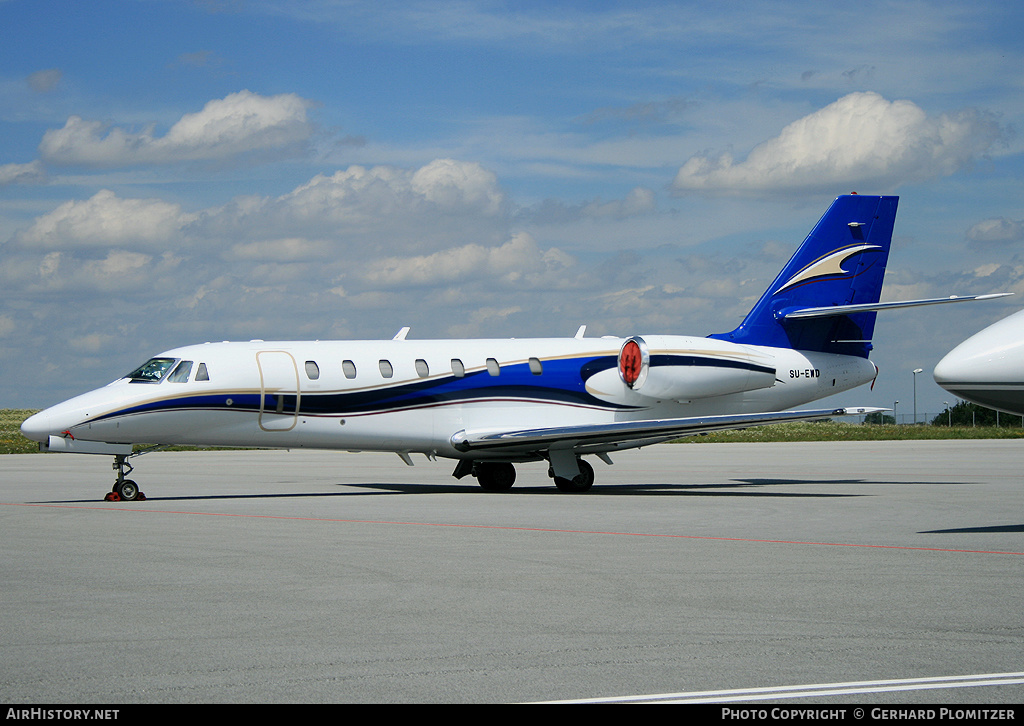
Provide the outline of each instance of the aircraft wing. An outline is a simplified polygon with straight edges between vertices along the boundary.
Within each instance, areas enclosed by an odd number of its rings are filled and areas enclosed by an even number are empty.
[[[467,452],[525,454],[552,449],[571,449],[579,453],[596,453],[637,447],[667,441],[685,436],[715,431],[794,421],[818,420],[838,416],[866,414],[889,409],[859,407],[694,417],[653,420],[631,421],[506,431],[482,430],[462,430],[450,437],[452,444],[458,451]]]

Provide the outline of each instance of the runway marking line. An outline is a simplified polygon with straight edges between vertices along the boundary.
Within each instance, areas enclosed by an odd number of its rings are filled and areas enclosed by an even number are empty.
[[[543,528],[520,527],[501,525],[468,524],[348,519],[275,515],[243,514],[150,509],[130,507],[92,506],[56,504],[0,503],[4,506],[14,506],[132,512],[141,513],[191,515],[221,517],[360,524],[394,525],[478,529],[490,529],[510,531],[662,538],[751,543],[905,550],[913,551],[1024,556],[1024,552],[979,550],[888,545],[744,538],[677,534]]]
[[[790,686],[673,693],[551,701],[545,703],[577,704],[618,703],[717,703],[774,700],[794,698],[921,690],[1024,684],[1024,672],[973,675],[870,681],[861,681]]]

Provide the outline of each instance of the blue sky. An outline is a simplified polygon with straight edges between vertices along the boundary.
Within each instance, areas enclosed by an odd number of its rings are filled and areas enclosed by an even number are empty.
[[[733,329],[835,196],[848,192],[899,194],[901,200],[883,300],[1014,291],[1008,300],[881,314],[873,357],[882,372],[876,387],[845,394],[834,403],[912,407],[912,370],[918,367],[918,411],[938,412],[949,395],[933,384],[930,371],[943,354],[974,332],[1024,306],[1024,139],[1024,11],[1006,2],[746,2],[742,3],[374,2],[259,0],[94,0],[88,3],[0,0],[0,355],[0,407],[41,407],[107,382],[163,349],[206,340],[264,338],[388,338],[406,324],[415,338],[569,336],[583,323],[591,335],[661,333],[704,335]]]

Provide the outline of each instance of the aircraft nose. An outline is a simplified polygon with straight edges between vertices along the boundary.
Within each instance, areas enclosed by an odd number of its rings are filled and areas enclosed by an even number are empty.
[[[1024,317],[1011,316],[981,331],[954,348],[935,366],[933,374],[936,383],[946,388],[958,384],[990,384],[1019,379],[1019,361],[1024,350],[1024,341],[1012,326],[1024,323]]]
[[[953,350],[940,360],[933,370],[933,378],[940,386],[963,380],[969,372],[977,372],[977,367],[972,367],[963,350],[959,348]]]
[[[31,416],[22,423],[21,428],[22,434],[27,438],[36,441],[46,443],[52,432],[51,417],[49,410],[43,410]]]

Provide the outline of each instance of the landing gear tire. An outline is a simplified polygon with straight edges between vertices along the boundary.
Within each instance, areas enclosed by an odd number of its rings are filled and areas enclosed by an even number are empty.
[[[580,474],[571,479],[560,477],[554,477],[554,481],[558,489],[563,492],[570,493],[580,493],[588,491],[592,487],[595,478],[592,466],[584,460],[578,459],[578,466],[580,470]]]
[[[505,462],[481,462],[476,465],[474,473],[480,486],[486,491],[495,492],[508,491],[514,484],[516,477],[516,471],[513,464]]]
[[[140,492],[136,483],[133,480],[127,479],[115,483],[114,491],[123,501],[133,501],[139,498]]]
[[[135,481],[125,478],[125,474],[130,473],[133,468],[127,460],[127,455],[115,455],[115,460],[113,466],[118,475],[111,492],[104,497],[104,501],[134,501],[139,500],[143,501],[147,498],[139,489]]]

